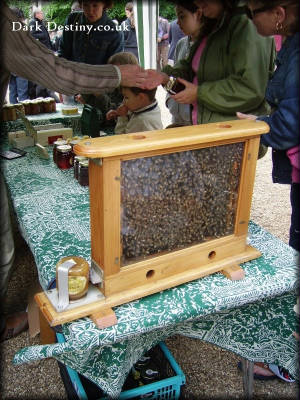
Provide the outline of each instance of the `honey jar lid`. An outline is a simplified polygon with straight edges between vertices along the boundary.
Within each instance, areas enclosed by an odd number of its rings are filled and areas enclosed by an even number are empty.
[[[89,160],[87,159],[83,159],[85,160],[79,160],[79,166],[84,167],[88,167],[89,165]]]
[[[60,145],[66,145],[67,143],[67,141],[63,139],[59,138],[52,144],[57,145],[59,146]]]
[[[86,160],[87,160],[87,158],[83,156],[75,156],[74,159],[75,160],[79,161]]]
[[[65,153],[64,152],[72,151],[71,150],[71,146],[66,144],[67,145],[60,145],[57,147],[57,151]]]

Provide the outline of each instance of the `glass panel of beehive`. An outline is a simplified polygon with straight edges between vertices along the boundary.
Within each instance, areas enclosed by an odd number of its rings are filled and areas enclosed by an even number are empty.
[[[122,266],[145,259],[152,256],[181,249],[210,240],[233,234],[234,228],[244,144],[243,142],[220,146],[124,161],[121,164],[121,236]]]

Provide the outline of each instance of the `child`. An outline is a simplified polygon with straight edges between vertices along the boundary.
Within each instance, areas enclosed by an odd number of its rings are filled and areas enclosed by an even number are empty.
[[[109,110],[116,108],[121,105],[123,98],[122,94],[119,88],[115,88],[111,93],[95,95],[80,95],[76,96],[76,100],[83,104],[88,104],[100,110],[103,117],[105,124],[105,116]],[[132,53],[128,52],[121,52],[113,55],[108,59],[108,64],[117,65],[128,65],[126,64],[138,65],[138,61],[136,57]],[[112,121],[107,125],[111,125]]]
[[[160,110],[155,98],[156,88],[151,90],[142,89],[135,87],[120,87],[124,98],[122,105],[115,110],[110,110],[105,117],[109,120],[117,117],[117,123],[115,129],[115,134],[139,132],[161,129],[163,129]]]

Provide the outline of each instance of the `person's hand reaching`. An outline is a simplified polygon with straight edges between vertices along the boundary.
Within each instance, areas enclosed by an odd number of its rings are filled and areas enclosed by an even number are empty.
[[[185,87],[185,89],[172,96],[172,97],[176,102],[184,104],[191,104],[197,101],[197,96],[198,86],[192,83],[181,78],[177,78],[178,82],[182,83]]]
[[[106,114],[106,119],[109,120],[117,118],[119,116],[126,116],[128,112],[128,107],[123,104],[122,104],[115,110],[109,110]]]
[[[137,87],[144,88],[147,78],[147,74],[145,70],[143,69],[138,65],[133,65],[130,64],[126,65],[118,65],[117,67],[119,68],[121,75],[121,84],[122,86],[131,87]]]

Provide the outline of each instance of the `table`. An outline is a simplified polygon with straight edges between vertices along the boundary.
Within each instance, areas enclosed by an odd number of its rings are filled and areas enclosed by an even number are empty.
[[[297,343],[291,332],[297,329],[297,319],[292,307],[296,302],[297,272],[299,257],[297,252],[252,222],[249,226],[249,243],[261,251],[264,256],[241,265],[246,271],[246,279],[239,281],[231,281],[218,273],[114,308],[119,324],[100,331],[88,317],[62,325],[62,330],[67,342],[23,348],[13,357],[16,364],[52,357],[64,363],[98,384],[111,398],[117,398],[130,368],[144,352],[169,336],[180,334],[204,340],[231,351],[251,361],[260,361],[277,363],[288,369],[292,375],[298,376]],[[29,149],[26,157],[4,162],[2,168],[17,215],[21,231],[35,258],[41,285],[45,290],[55,277],[55,264],[62,257],[68,255],[80,255],[90,261],[89,188],[81,187],[74,179],[72,170],[62,171],[56,168],[51,160],[38,159],[33,149]]]
[[[62,123],[65,127],[69,127],[73,129],[73,135],[81,135],[81,122],[80,120],[82,112],[83,106],[79,104],[75,106],[78,107],[78,114],[72,115],[66,115],[62,113],[63,104],[57,102],[56,107],[57,111],[52,113],[43,113],[35,115],[27,115],[26,117],[33,125],[43,125],[57,123]],[[1,128],[3,132],[9,132],[13,131],[24,130],[24,125],[21,119],[18,119],[14,121],[1,122]]]

